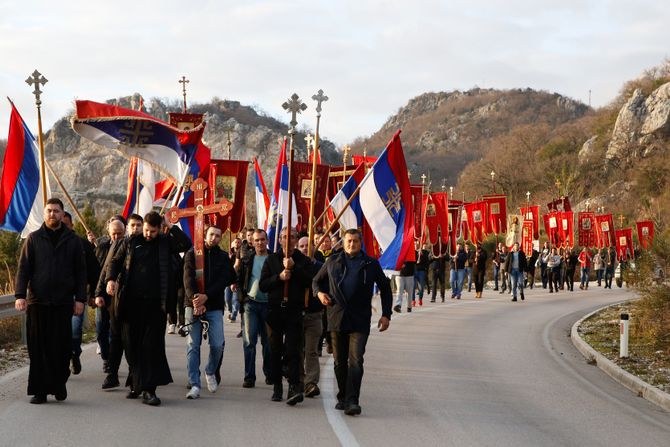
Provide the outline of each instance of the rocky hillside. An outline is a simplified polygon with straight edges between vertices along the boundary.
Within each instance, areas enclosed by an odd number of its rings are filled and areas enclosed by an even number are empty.
[[[71,130],[69,116],[61,119],[45,135],[45,153],[68,190],[78,203],[91,202],[101,213],[116,210],[125,202],[128,161],[117,154],[83,139]],[[258,157],[268,184],[272,181],[280,147],[278,141],[287,133],[288,125],[238,102],[214,98],[210,103],[192,105],[189,110],[194,113],[205,113],[207,125],[203,139],[212,150],[212,158],[227,158],[227,129],[231,128],[232,158],[250,160],[254,156]],[[149,103],[147,113],[167,121],[167,112],[180,112],[179,103],[169,104],[154,97]],[[338,160],[332,142],[323,139],[321,143],[322,155],[325,162]],[[295,142],[296,158],[304,160],[306,156],[304,133],[297,133]],[[137,94],[117,100],[122,107],[133,107],[139,98]],[[253,178],[250,171],[248,190],[253,184]],[[57,186],[53,183],[54,192]]]

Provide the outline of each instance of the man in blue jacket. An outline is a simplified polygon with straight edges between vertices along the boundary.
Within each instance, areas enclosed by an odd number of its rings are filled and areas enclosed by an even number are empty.
[[[363,373],[363,356],[369,335],[372,314],[371,305],[374,284],[377,284],[381,297],[382,315],[377,324],[380,331],[385,331],[389,327],[392,308],[392,294],[390,284],[378,261],[366,255],[361,251],[362,241],[361,233],[355,229],[345,231],[344,240],[344,250],[330,257],[314,278],[313,283],[313,292],[327,308],[328,320],[328,329],[331,333],[333,346],[334,370],[338,385],[337,404],[335,408],[343,411],[348,415],[357,415],[361,413],[359,402],[360,390]]]

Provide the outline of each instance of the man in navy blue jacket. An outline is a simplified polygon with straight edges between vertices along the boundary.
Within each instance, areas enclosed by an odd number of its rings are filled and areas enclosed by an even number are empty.
[[[369,335],[372,314],[371,305],[374,283],[378,286],[381,297],[382,313],[377,326],[381,332],[389,328],[391,314],[392,298],[390,283],[377,260],[366,255],[361,251],[362,237],[358,230],[351,229],[344,232],[344,251],[330,256],[313,280],[313,292],[327,308],[328,320],[328,328],[332,337],[335,375],[338,383],[338,389],[336,409],[343,410],[348,415],[357,415],[361,413],[359,402],[360,389],[363,373],[363,356]]]

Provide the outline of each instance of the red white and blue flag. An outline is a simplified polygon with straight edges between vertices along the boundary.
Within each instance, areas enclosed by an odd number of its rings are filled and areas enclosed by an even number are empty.
[[[360,184],[365,176],[365,166],[361,163],[330,202],[330,207],[332,208],[335,215],[339,214]],[[364,219],[360,199],[360,195],[357,195],[350,203],[348,207],[343,212],[339,220],[340,227],[344,229],[362,229]]]
[[[257,215],[257,228],[266,228],[267,220],[270,206],[270,202],[264,180],[256,157],[253,157],[253,162],[255,174],[255,192]]]
[[[289,171],[286,154],[286,139],[284,139],[278,161],[274,184],[273,185],[273,192],[270,204],[270,211],[267,223],[267,232],[270,251],[276,251],[275,242],[283,227],[288,214],[289,178]],[[297,212],[297,207],[295,201],[295,196],[293,199],[291,217],[291,221],[294,225],[298,223]]]
[[[197,150],[204,130],[204,123],[190,130],[181,130],[171,126],[167,123],[143,112],[112,105],[88,101],[76,101],[76,113],[72,120],[73,130],[83,137],[96,143],[115,150],[128,159],[136,157],[146,161],[163,174],[180,182],[190,173],[190,166]]]
[[[22,237],[26,237],[30,232],[38,229],[43,224],[43,211],[44,207],[37,147],[33,136],[17,110],[10,101],[12,108],[10,118],[9,131],[6,149],[3,162],[2,175],[0,182],[0,229],[21,233]],[[51,195],[47,181],[47,196]]]
[[[379,245],[381,252],[379,261],[383,269],[396,271],[400,269],[405,261],[415,261],[414,242],[414,236],[415,232],[412,199],[407,168],[400,139],[400,130],[398,130],[370,170],[361,182],[360,202],[363,213]]]
[[[134,157],[130,164],[127,193],[127,198],[122,215],[126,218],[134,213],[143,216],[153,209],[156,191],[156,181],[153,168],[147,163]]]

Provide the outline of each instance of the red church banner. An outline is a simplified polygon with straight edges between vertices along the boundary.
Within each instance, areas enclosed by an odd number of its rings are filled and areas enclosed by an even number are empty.
[[[543,215],[544,226],[546,234],[551,246],[560,246],[559,225],[560,213],[556,212],[551,212]]]
[[[422,242],[426,241],[433,245],[440,244],[444,246],[449,243],[449,221],[448,202],[446,193],[443,192],[439,193],[433,193],[424,195],[422,210],[425,219],[424,226],[425,230]]]
[[[634,254],[632,232],[632,227],[627,229],[621,229],[615,231],[616,239],[616,247],[617,255],[618,259],[634,259]]]
[[[449,232],[449,245],[450,253],[456,253],[456,246],[458,238],[461,237],[461,230],[462,226],[461,221],[463,206],[461,201],[448,200],[448,204],[449,220],[448,224]]]
[[[651,221],[640,221],[636,223],[638,239],[641,245],[644,249],[648,249],[653,245],[654,231],[654,223]]]
[[[312,182],[312,164],[304,162],[293,162],[293,171],[291,175],[292,183],[291,189],[296,201],[296,209],[298,220],[295,226],[300,231],[308,231],[310,205],[312,192],[311,188]],[[327,184],[329,177],[330,167],[326,165],[318,165],[317,163],[314,220],[324,212],[327,198],[327,189],[318,186]]]
[[[465,209],[467,213],[470,235],[470,239],[474,245],[475,244],[482,242],[486,234],[487,210],[487,203],[484,201],[479,201],[465,205]]]
[[[539,240],[539,221],[540,223],[539,205],[532,205],[528,207],[521,207],[521,213],[523,216],[524,220],[532,221],[533,227],[533,235],[532,235],[535,240]]]
[[[249,162],[240,160],[220,160],[212,159],[209,166],[209,203],[216,203],[224,197],[233,204],[233,209],[224,217],[214,214],[210,215],[210,223],[219,228],[224,232],[229,229],[234,234],[239,233],[245,224],[246,212],[245,195],[246,197],[247,174]]]
[[[533,238],[534,240],[533,234],[534,230],[533,229],[533,224],[534,224],[532,220],[524,220],[522,226],[522,237],[521,248],[524,253],[528,256],[532,253],[533,245]]]
[[[414,211],[415,238],[419,239],[422,237],[424,229],[423,226],[423,218],[424,216],[422,211],[423,205],[423,185],[410,185],[411,192]]]
[[[614,247],[616,243],[615,238],[613,220],[611,212],[610,214],[603,214],[595,216],[596,222],[596,226],[597,240],[598,248]]]
[[[503,234],[507,232],[507,220],[506,199],[506,195],[486,195],[482,197],[487,206],[487,214],[486,234],[494,233],[497,234]]]
[[[560,218],[559,233],[560,241],[560,245],[564,247],[574,247],[574,217],[572,211],[568,211],[564,212],[559,212]]]
[[[597,235],[596,230],[597,226],[594,212],[579,212],[577,217],[578,225],[578,246],[592,248],[597,247]]]

